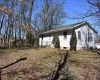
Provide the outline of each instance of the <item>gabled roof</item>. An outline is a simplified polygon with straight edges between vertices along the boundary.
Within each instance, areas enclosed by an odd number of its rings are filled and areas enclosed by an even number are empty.
[[[84,21],[85,22],[81,22],[69,25],[64,26],[59,28],[54,28],[56,29],[49,30],[45,32],[39,33],[39,35],[51,33],[56,32],[68,30],[70,30],[74,27],[77,28],[83,25],[88,25],[96,34],[97,32],[88,22]]]

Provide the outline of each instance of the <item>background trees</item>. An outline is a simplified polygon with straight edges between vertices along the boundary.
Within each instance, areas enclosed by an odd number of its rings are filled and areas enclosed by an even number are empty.
[[[2,17],[0,20],[1,20],[0,27],[0,31],[2,36],[6,38],[4,38],[5,45],[3,46],[8,47],[10,48],[15,46],[16,47],[20,46],[19,47],[25,46],[23,44],[23,40],[24,42],[26,39],[26,33],[31,32],[32,32],[31,27],[32,27],[31,24],[32,12],[33,14],[32,10],[34,5],[33,2],[34,4],[34,0],[3,0],[2,3],[3,6],[0,7],[0,17]]]
[[[3,38],[3,40],[2,44],[5,45],[2,47],[9,47],[7,48],[18,47],[22,47],[26,45],[30,46],[31,47],[35,46],[36,47],[38,43],[37,44],[38,38],[38,32],[45,31],[49,30],[53,28],[57,28],[58,26],[62,24],[62,22],[64,19],[66,15],[66,13],[64,11],[63,7],[64,1],[56,0],[41,0],[41,2],[38,1],[40,0],[1,0],[0,13],[0,34]],[[40,4],[41,3],[43,4],[39,5],[38,4],[39,8],[37,8],[37,4],[36,3]]]
[[[41,32],[46,31],[51,29],[61,27],[64,22],[64,21],[68,15],[66,15],[65,9],[64,5],[67,0],[1,0],[0,7],[0,34],[3,38],[3,42],[2,42],[4,47],[10,47],[8,48],[17,47],[22,47],[24,46],[23,42],[24,44],[25,40],[27,42],[26,46],[28,44],[33,47],[34,46],[38,45],[36,44],[38,39],[38,33]],[[83,14],[81,14],[76,17],[73,18],[76,19],[83,19],[89,17],[93,17],[95,25],[100,25],[100,0],[86,0],[86,1],[89,5],[88,4],[89,10]],[[34,43],[35,44],[31,45],[33,42],[31,41],[34,41]],[[84,0],[80,0],[82,1]],[[29,38],[31,39],[28,39]]]
[[[66,13],[64,11],[63,4],[64,6],[64,1],[62,0],[63,1],[59,0],[43,0],[42,3],[41,7],[40,12],[35,15],[35,19],[38,19],[38,23],[37,21],[38,25],[37,26],[40,32],[42,31],[46,31],[51,29],[56,28],[62,25],[62,23],[66,17]],[[35,21],[36,23],[36,20]]]
[[[91,10],[90,8],[89,14],[86,14],[86,17],[93,16],[94,16],[96,21],[96,25],[100,25],[100,0],[87,0],[87,1],[91,6]]]
[[[76,0],[77,2],[85,4],[82,6],[85,6],[83,7],[87,9],[80,12],[76,11],[75,12],[73,8],[73,14],[75,15],[72,15],[68,18],[76,20],[83,20],[81,21],[85,20],[91,22],[91,24],[97,28],[98,30],[100,27],[100,0],[79,0],[81,1],[77,0]],[[81,10],[81,7],[80,8]]]

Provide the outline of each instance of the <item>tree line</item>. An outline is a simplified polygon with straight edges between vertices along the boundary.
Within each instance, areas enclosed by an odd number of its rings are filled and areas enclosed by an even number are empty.
[[[51,29],[60,27],[63,23],[64,21],[68,16],[66,12],[64,10],[64,4],[68,1],[66,0],[1,0],[0,7],[0,43],[4,47],[10,48],[17,47],[21,47],[25,46],[32,47],[37,47],[38,45],[38,33],[50,30]],[[99,25],[100,19],[100,0],[86,0],[90,7],[86,14],[81,14],[81,16],[75,17],[72,19],[83,19],[89,17],[94,17],[96,24]]]
[[[38,33],[41,32],[49,30],[53,28],[55,28],[61,25],[64,18],[65,18],[66,14],[63,9],[63,7],[64,1],[56,0],[40,0],[40,3],[39,0],[3,0],[1,4],[0,5],[0,35],[1,43],[3,47],[11,48],[14,47],[21,47],[25,46],[34,47],[32,46],[37,47],[38,45]],[[38,6],[41,7],[39,8],[40,10],[39,9],[38,11],[37,4],[42,4]]]

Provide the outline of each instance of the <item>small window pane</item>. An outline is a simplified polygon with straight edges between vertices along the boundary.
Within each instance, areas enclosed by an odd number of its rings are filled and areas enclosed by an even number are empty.
[[[78,31],[78,39],[81,40],[81,33],[82,32]]]
[[[88,36],[88,41],[91,42],[92,42],[93,39],[92,34],[93,33],[89,33]]]
[[[64,32],[63,35],[64,35],[64,39],[67,39],[67,32]]]
[[[42,38],[43,40],[43,35],[41,36]]]

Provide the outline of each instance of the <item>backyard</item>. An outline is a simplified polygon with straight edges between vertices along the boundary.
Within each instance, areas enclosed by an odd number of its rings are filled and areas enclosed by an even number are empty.
[[[1,74],[2,80],[50,80],[52,75],[53,75],[53,72],[56,72],[59,61],[64,57],[66,52],[65,50],[61,50],[49,48],[39,48],[37,49],[10,49],[0,50],[0,67],[2,67],[15,61],[21,58],[22,58],[26,57],[27,59],[23,61],[21,61],[17,63],[2,70]],[[75,80],[100,80],[100,55],[99,55],[96,53],[89,51],[85,50],[81,50],[79,51],[68,51],[69,54],[68,57],[67,61],[68,65],[67,64],[69,73],[70,71],[70,76]]]

